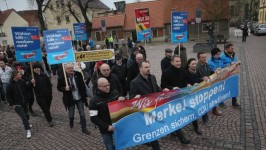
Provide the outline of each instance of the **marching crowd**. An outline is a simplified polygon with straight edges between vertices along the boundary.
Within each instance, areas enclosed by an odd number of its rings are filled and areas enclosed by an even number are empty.
[[[26,137],[31,139],[31,126],[29,122],[29,113],[34,116],[36,112],[31,108],[35,99],[43,112],[49,126],[53,128],[54,124],[53,118],[50,112],[53,96],[52,84],[50,80],[50,75],[57,75],[57,90],[63,93],[63,103],[68,113],[69,127],[73,129],[75,108],[79,111],[81,130],[84,134],[90,134],[86,126],[86,119],[84,106],[88,107],[91,121],[98,126],[107,150],[114,150],[113,137],[113,133],[115,129],[112,125],[107,103],[117,100],[122,102],[127,99],[139,98],[147,94],[163,91],[167,91],[192,86],[197,86],[198,83],[208,79],[211,74],[219,72],[223,68],[238,61],[234,51],[234,46],[228,42],[223,53],[218,47],[211,50],[211,58],[207,59],[206,54],[202,52],[197,53],[197,58],[187,58],[186,49],[184,45],[177,46],[175,50],[169,49],[165,49],[165,56],[161,61],[161,68],[162,74],[160,87],[157,83],[155,76],[150,73],[150,63],[145,49],[139,41],[133,46],[131,39],[121,41],[121,46],[113,45],[113,37],[106,38],[106,47],[115,49],[115,60],[102,61],[96,62],[68,63],[64,65],[64,70],[61,65],[55,65],[49,66],[47,62],[46,55],[45,46],[42,44],[43,61],[34,63],[31,70],[30,63],[22,63],[16,62],[14,47],[12,46],[0,50],[0,58],[1,98],[2,102],[13,107],[16,113],[20,116],[27,134]],[[102,48],[89,39],[88,44],[81,43],[80,49],[74,42],[74,49],[81,51],[93,50]],[[188,144],[191,142],[186,137],[181,128],[172,135],[178,137],[183,144]],[[192,124],[196,133],[200,135],[203,134],[198,125],[197,119]],[[160,150],[159,142],[156,140],[148,144],[155,150]],[[219,111],[218,107],[214,107],[211,113],[217,116],[221,116],[222,112]],[[239,109],[240,107],[235,96],[232,100],[232,106]],[[208,112],[202,116],[203,123],[208,123]],[[225,103],[220,103],[219,107],[226,107]]]

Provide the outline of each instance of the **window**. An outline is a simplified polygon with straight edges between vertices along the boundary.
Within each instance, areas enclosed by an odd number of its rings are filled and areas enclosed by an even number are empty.
[[[65,16],[66,22],[67,23],[71,22],[70,21],[70,20],[69,16]]]
[[[61,24],[61,18],[60,17],[56,17],[57,23],[57,24]]]
[[[101,41],[102,40],[101,36],[101,32],[98,32],[97,30],[96,35],[96,39],[97,41]]]
[[[113,38],[117,37],[117,31],[116,30],[112,30],[112,36]]]
[[[154,38],[158,37],[158,29],[154,29],[152,30],[153,32],[153,36]]]

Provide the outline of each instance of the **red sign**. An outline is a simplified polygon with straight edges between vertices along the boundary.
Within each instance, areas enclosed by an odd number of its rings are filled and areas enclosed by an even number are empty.
[[[149,28],[150,28],[150,22],[149,9],[147,8],[142,8],[140,9],[135,9],[135,13],[136,21],[135,19],[136,25],[136,30],[139,32],[143,30],[145,30]]]

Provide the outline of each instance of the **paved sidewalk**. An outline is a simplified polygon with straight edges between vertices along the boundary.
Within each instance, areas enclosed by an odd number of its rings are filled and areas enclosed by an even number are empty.
[[[194,150],[202,149],[206,150],[217,149],[245,149],[250,150],[257,149],[266,150],[266,103],[265,98],[266,94],[265,89],[266,82],[265,78],[266,70],[266,64],[263,60],[266,58],[265,54],[266,46],[266,36],[255,36],[251,35],[247,37],[247,43],[242,43],[240,37],[234,37],[233,27],[230,31],[231,38],[228,41],[233,43],[238,57],[242,61],[240,77],[239,99],[241,104],[241,110],[233,109],[230,105],[231,99],[226,102],[228,107],[222,110],[224,116],[218,117],[209,114],[209,122],[203,125],[201,119],[198,120],[204,135],[199,136],[193,130],[192,125],[188,125],[184,130],[187,136],[191,140],[191,144],[185,145],[181,144],[176,137],[170,135],[162,138],[159,140],[162,150],[172,150],[185,149]],[[32,130],[33,134],[31,139],[26,139],[26,134],[23,129],[21,121],[12,108],[4,104],[0,105],[0,150],[10,149],[15,150],[19,149],[23,150],[50,149],[77,150],[81,149],[96,150],[104,150],[103,142],[99,132],[89,120],[88,109],[86,111],[88,128],[91,132],[91,135],[82,134],[79,123],[77,112],[74,127],[73,129],[69,129],[68,124],[67,113],[62,102],[62,94],[57,91],[56,86],[57,84],[56,77],[52,77],[53,87],[53,99],[51,112],[55,123],[55,127],[49,127],[40,109],[35,102],[34,108],[37,112],[38,116],[29,118],[33,126]],[[164,55],[164,48],[170,48],[174,49],[175,45],[168,43],[152,43],[145,46],[148,58],[151,62],[151,73],[155,74],[159,84],[161,75],[160,66],[160,62]],[[196,58],[196,53],[192,53],[192,47],[196,42],[185,43],[188,53],[188,58],[192,57]],[[152,148],[142,145],[129,149],[148,150]],[[217,46],[223,50],[223,43]]]

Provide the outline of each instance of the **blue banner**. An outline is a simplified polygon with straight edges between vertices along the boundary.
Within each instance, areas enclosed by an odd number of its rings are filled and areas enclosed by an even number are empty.
[[[120,150],[124,148],[130,147],[153,141],[163,137],[185,126],[197,119],[211,110],[220,103],[232,97],[238,97],[238,75],[233,75],[226,79],[209,86],[189,95],[173,97],[174,99],[158,107],[147,113],[143,112],[137,112],[127,116],[121,119],[114,124],[115,128],[114,136],[116,149]]]
[[[58,29],[56,30],[45,30],[44,33],[45,48],[46,48],[48,62],[50,65],[55,64],[65,63],[69,62],[73,62],[75,61],[71,38],[70,34],[68,29]]]
[[[86,27],[85,23],[74,23],[73,26],[74,30],[75,40],[85,41],[87,40],[87,36]]]
[[[171,19],[172,23],[171,30],[171,39],[172,43],[176,43],[187,42],[188,38],[188,25],[187,16],[188,16],[187,12],[179,12],[173,11],[172,14]]]
[[[42,57],[40,45],[40,39],[38,27],[12,27],[12,33],[14,44],[16,56],[16,61],[21,62],[26,62],[41,61],[42,59]]]

